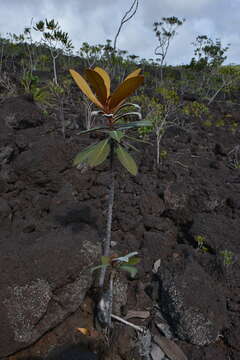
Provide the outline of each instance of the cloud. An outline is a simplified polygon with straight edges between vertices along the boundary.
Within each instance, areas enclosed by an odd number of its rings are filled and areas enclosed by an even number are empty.
[[[186,19],[184,25],[179,28],[177,37],[171,43],[166,61],[170,64],[179,64],[189,62],[193,54],[193,48],[191,44],[198,35],[206,34],[212,38],[220,38],[225,46],[229,41],[232,45],[229,50],[229,62],[237,62],[240,57],[239,21],[240,1],[236,0],[164,0],[159,1],[153,0],[139,0],[139,8],[133,19],[124,25],[118,39],[117,46],[124,50],[128,50],[130,54],[136,54],[143,58],[149,58],[154,57],[154,50],[157,45],[157,40],[153,31],[153,21],[159,21],[162,17],[175,16]],[[0,33],[3,35],[9,32],[20,34],[25,26],[29,26],[33,17],[35,22],[45,18],[57,20],[64,31],[68,32],[77,50],[81,47],[82,42],[89,42],[90,44],[105,43],[106,39],[113,40],[123,15],[130,7],[133,0],[52,0],[0,0]]]

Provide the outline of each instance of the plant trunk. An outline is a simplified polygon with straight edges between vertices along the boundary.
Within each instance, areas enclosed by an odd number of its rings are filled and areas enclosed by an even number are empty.
[[[114,144],[112,140],[111,144],[110,157],[110,176],[111,180],[109,192],[108,205],[108,206],[107,227],[105,240],[104,243],[104,253],[103,251],[104,256],[109,256],[110,249],[111,245],[111,238],[112,218],[113,209],[114,197],[114,189],[115,181],[114,160]],[[107,268],[102,268],[101,271],[99,282],[99,287],[102,288],[104,284],[106,269]]]
[[[3,44],[1,48],[1,52],[0,67],[0,74],[2,72],[3,62],[3,56],[4,50],[4,46]]]
[[[63,101],[64,100],[60,99],[59,106],[59,117],[61,122],[62,128],[62,133],[64,140],[65,138],[65,121],[64,112],[63,105]]]
[[[157,167],[159,167],[160,159],[160,138],[158,135],[156,140],[157,144],[156,143],[157,147]]]
[[[224,88],[225,87],[231,85],[232,81],[228,82],[230,83],[224,83],[215,93],[210,99],[208,102],[208,106],[214,101],[217,96]]]
[[[54,80],[55,84],[58,84],[57,78],[56,63],[56,57],[53,56],[52,59],[53,57],[53,64],[54,76]]]

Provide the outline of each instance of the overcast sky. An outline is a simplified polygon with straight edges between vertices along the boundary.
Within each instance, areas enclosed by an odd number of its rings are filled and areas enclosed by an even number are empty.
[[[121,50],[128,50],[129,54],[134,54],[146,59],[154,58],[154,50],[158,43],[153,30],[153,22],[158,21],[163,17],[174,16],[187,19],[185,23],[178,29],[178,34],[172,42],[166,60],[168,64],[184,64],[189,63],[193,54],[193,48],[191,44],[195,39],[197,35],[207,35],[213,39],[220,38],[224,46],[231,43],[228,55],[227,63],[233,63],[240,64],[240,0],[139,0],[139,8],[135,15],[122,29],[117,45]],[[3,37],[7,32],[19,34],[25,27],[30,25],[32,16],[35,22],[45,18],[49,19],[54,18],[61,26],[63,31],[67,31],[77,50],[84,41],[92,45],[99,43],[104,44],[107,38],[113,40],[122,17],[132,4],[134,0],[0,0],[0,33]]]

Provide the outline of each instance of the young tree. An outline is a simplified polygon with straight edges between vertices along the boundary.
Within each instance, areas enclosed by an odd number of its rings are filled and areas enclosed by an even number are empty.
[[[49,21],[46,18],[45,21],[42,20],[35,24],[34,30],[38,31],[42,33],[42,40],[49,48],[51,55],[53,63],[54,78],[54,82],[57,84],[58,81],[57,76],[56,64],[56,60],[63,51],[69,52],[68,51],[73,48],[72,42],[69,38],[68,33],[62,31],[58,22],[53,19]]]
[[[199,67],[198,68],[210,67],[214,67],[215,68],[221,65],[225,61],[227,57],[225,54],[229,48],[230,44],[226,44],[228,45],[226,47],[222,47],[222,44],[220,39],[216,39],[215,42],[212,39],[205,35],[200,35],[196,37],[196,41],[191,44],[196,47],[195,48],[194,52],[195,58],[192,58],[191,64],[192,64]]]
[[[111,239],[112,213],[113,209],[114,195],[115,177],[114,162],[116,157],[127,170],[133,175],[137,175],[137,166],[133,158],[126,149],[131,148],[130,144],[125,140],[129,138],[126,133],[127,130],[151,125],[149,121],[137,121],[124,124],[121,120],[130,115],[135,115],[141,118],[138,105],[125,103],[126,99],[141,85],[144,79],[140,72],[139,68],[126,77],[124,81],[119,85],[115,91],[111,94],[110,89],[110,78],[107,72],[101,68],[97,67],[93,70],[88,68],[85,72],[87,81],[79,74],[73,70],[69,70],[76,83],[84,94],[100,109],[97,113],[105,118],[106,122],[105,124],[80,133],[100,132],[106,135],[104,139],[82,151],[77,155],[74,161],[74,165],[78,165],[81,163],[86,163],[92,167],[99,165],[105,161],[109,155],[110,159],[110,187],[108,203],[108,212],[106,238],[104,245],[104,256],[109,256]],[[105,272],[106,268],[102,268],[99,284],[100,288],[104,286]],[[126,106],[134,108],[138,111],[128,112],[123,112]]]
[[[104,45],[99,44],[97,45],[91,45],[86,42],[83,42],[81,47],[79,50],[79,55],[85,59],[87,67],[91,68],[97,65],[97,64],[100,60],[103,54]]]
[[[193,44],[195,47],[194,53],[195,57],[193,57],[189,66],[189,69],[194,76],[195,80],[194,80],[197,85],[196,90],[200,96],[205,98],[209,100],[209,105],[221,91],[222,89],[231,84],[231,82],[229,83],[229,74],[223,73],[226,71],[221,72],[221,67],[223,63],[227,58],[226,53],[229,48],[230,43],[225,47],[223,47],[220,39],[217,39],[214,41],[206,35],[198,35],[196,40]]]
[[[163,77],[163,67],[171,41],[177,34],[176,29],[180,26],[182,26],[185,21],[185,19],[181,20],[174,16],[170,17],[163,17],[161,21],[159,22],[154,22],[154,29],[153,29],[158,40],[159,44],[155,49],[154,54],[160,57],[157,59],[160,63],[160,78],[162,83]]]
[[[70,95],[70,87],[71,81],[67,79],[64,79],[57,84],[53,81],[48,83],[49,97],[49,104],[52,108],[57,110],[57,116],[61,123],[62,129],[62,133],[64,140],[66,136],[65,112],[64,114],[64,104],[68,102]]]
[[[215,92],[210,99],[209,98],[208,105],[209,105],[213,102],[218,95],[220,93],[225,90],[226,92],[227,90],[230,92],[237,86],[238,86],[240,78],[240,70],[238,66],[230,65],[228,66],[223,66],[218,69],[218,71],[216,75],[218,78],[218,86],[216,87]]]

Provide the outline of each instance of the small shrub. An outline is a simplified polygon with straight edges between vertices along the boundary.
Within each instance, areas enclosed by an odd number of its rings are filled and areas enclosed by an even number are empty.
[[[232,251],[226,250],[224,250],[220,252],[220,254],[222,257],[223,261],[223,265],[226,267],[228,267],[228,266],[233,264],[234,260],[234,253]]]

